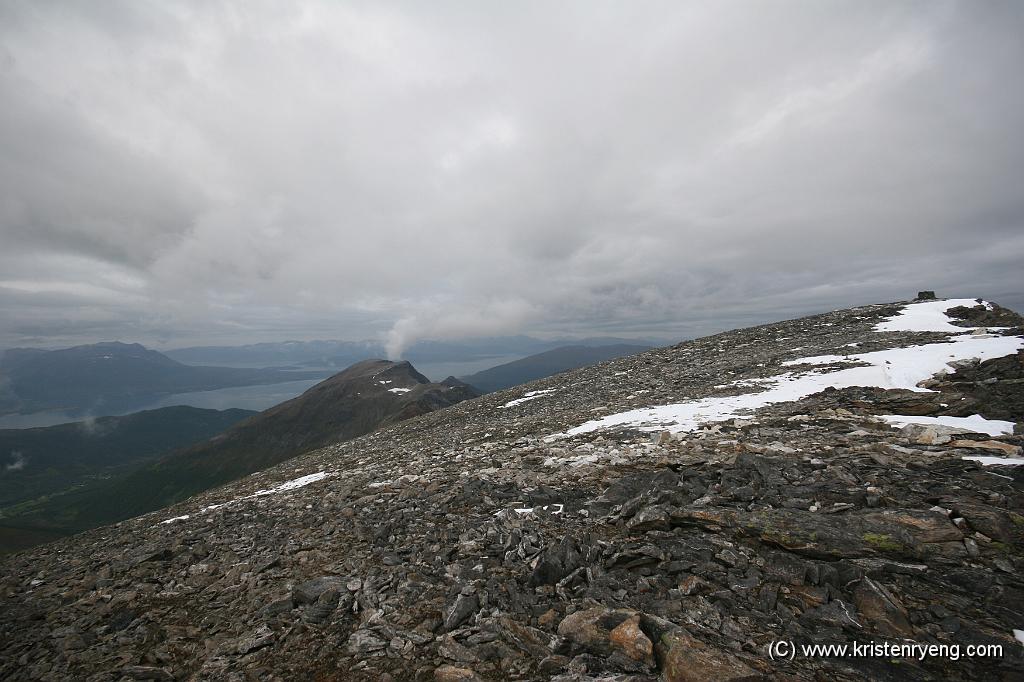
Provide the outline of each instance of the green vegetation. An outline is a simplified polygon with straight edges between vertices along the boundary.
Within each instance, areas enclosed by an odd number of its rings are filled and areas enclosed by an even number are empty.
[[[125,517],[116,512],[123,502],[123,493],[116,484],[137,469],[174,450],[206,440],[254,414],[250,411],[234,409],[221,411],[179,406],[141,412],[121,417],[109,417],[42,428],[0,430],[0,553],[15,550]],[[147,494],[142,491],[131,491],[133,495]]]
[[[906,547],[890,535],[886,534],[872,533],[863,533],[862,539],[875,549],[881,551],[903,551]]]

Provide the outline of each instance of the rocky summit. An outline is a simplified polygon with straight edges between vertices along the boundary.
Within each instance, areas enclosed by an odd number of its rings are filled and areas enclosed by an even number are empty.
[[[1024,319],[990,302],[931,299],[861,307],[711,336],[573,371],[415,417],[353,440],[321,448],[163,510],[7,557],[0,573],[0,678],[7,680],[671,680],[1011,680],[1024,674],[1024,462]],[[800,647],[814,644],[878,647],[814,652]],[[922,646],[886,654],[882,644]]]

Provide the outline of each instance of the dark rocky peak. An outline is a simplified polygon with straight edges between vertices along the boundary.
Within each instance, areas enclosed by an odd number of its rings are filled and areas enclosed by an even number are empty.
[[[404,361],[387,361],[385,366],[374,374],[372,378],[380,385],[386,389],[395,388],[411,388],[418,384],[430,384],[431,382],[428,378],[417,371],[410,362]]]
[[[429,383],[429,379],[420,374],[408,361],[393,361],[381,359],[367,359],[350,366],[332,377],[341,380],[354,380],[364,378],[376,378],[382,376],[406,376],[415,377],[416,383]]]
[[[292,404],[307,409],[311,400],[318,396],[317,400],[331,400],[343,395],[348,395],[361,398],[381,394],[385,397],[396,399],[415,390],[433,385],[428,378],[421,374],[407,361],[391,361],[379,359],[371,359],[357,363],[334,375],[307,390],[303,395],[277,407],[282,407]]]

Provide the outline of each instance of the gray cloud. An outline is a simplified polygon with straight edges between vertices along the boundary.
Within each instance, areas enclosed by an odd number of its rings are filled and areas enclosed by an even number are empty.
[[[6,3],[0,10],[0,322],[0,345],[69,343],[118,338],[165,346],[318,337],[382,337],[396,356],[415,338],[506,333],[687,336],[831,307],[908,297],[922,287],[950,295],[980,295],[1024,309],[1019,263],[1024,253],[1023,143],[1024,93],[1018,85],[1024,10],[1019,3],[514,3],[178,3],[126,3]]]

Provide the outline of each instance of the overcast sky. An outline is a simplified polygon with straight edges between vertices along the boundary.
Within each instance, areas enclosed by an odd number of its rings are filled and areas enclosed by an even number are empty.
[[[411,340],[511,333],[683,337],[850,305],[910,298],[923,287],[951,296],[983,296],[1024,310],[1024,3],[935,1],[557,2],[46,2],[5,0],[0,12],[0,345],[63,345],[117,339],[161,347],[314,338],[388,338],[396,354]]]

